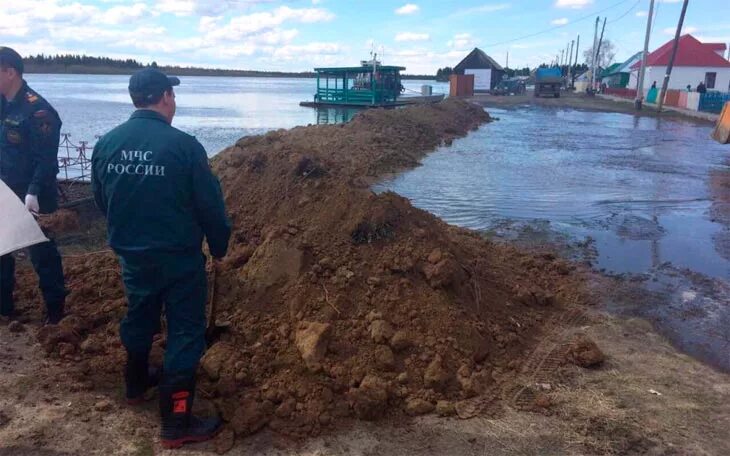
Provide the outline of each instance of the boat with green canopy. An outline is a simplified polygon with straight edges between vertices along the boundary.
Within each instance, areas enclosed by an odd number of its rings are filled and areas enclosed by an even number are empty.
[[[313,101],[304,101],[299,104],[306,107],[394,107],[418,103],[438,102],[444,98],[444,94],[436,95],[406,96],[400,95],[406,90],[402,84],[400,71],[405,71],[405,67],[381,65],[377,60],[362,61],[360,66],[342,67],[314,68],[317,79],[317,88]]]

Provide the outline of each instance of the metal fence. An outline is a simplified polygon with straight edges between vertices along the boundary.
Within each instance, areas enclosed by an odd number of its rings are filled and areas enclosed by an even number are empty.
[[[86,141],[80,141],[76,145],[70,139],[71,135],[63,132],[59,146],[58,163],[60,173],[58,177],[59,181],[69,181],[67,182],[79,181],[88,182],[91,178],[91,153],[94,147]]]
[[[705,93],[701,94],[699,105],[699,110],[702,111],[716,113],[720,113],[723,107],[726,102],[730,101],[730,93],[724,92],[718,92],[712,91]]]

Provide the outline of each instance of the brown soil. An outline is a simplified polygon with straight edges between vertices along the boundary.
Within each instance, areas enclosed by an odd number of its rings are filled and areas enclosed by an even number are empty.
[[[201,394],[213,400],[237,437],[243,437],[266,427],[294,438],[318,434],[347,416],[370,420],[407,413],[414,415],[451,407],[463,418],[493,412],[502,391],[514,388],[519,368],[542,337],[545,323],[586,302],[579,277],[572,266],[550,255],[533,256],[508,246],[492,244],[469,231],[449,226],[394,193],[372,194],[368,183],[381,174],[417,164],[422,155],[489,120],[483,109],[454,99],[434,106],[364,112],[347,125],[297,128],[244,139],[215,158],[212,166],[221,179],[234,230],[230,254],[214,273],[213,295],[217,302],[216,321],[227,329],[202,359]],[[116,327],[126,308],[117,262],[110,253],[100,253],[65,258],[71,315],[57,327],[41,328],[37,337],[48,354],[66,361],[78,380],[99,387],[117,385],[124,358]],[[19,278],[19,303],[39,300],[31,271],[22,271]],[[156,340],[153,356],[160,357],[165,339]]]
[[[41,215],[38,220],[40,226],[47,235],[57,237],[61,235],[76,231],[80,228],[80,221],[77,213],[68,209],[61,209],[51,214],[45,215]]]

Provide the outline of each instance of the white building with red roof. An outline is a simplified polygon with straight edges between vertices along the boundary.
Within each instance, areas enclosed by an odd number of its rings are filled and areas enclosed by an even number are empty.
[[[687,34],[680,37],[679,43],[669,83],[669,89],[684,90],[689,84],[694,92],[699,83],[703,81],[708,90],[715,90],[723,92],[730,92],[730,61],[724,56],[727,46],[723,43],[702,43],[691,35]],[[645,83],[647,89],[654,81],[660,89],[672,53],[673,39],[647,55]],[[631,67],[633,72],[638,72],[642,62],[637,62]]]

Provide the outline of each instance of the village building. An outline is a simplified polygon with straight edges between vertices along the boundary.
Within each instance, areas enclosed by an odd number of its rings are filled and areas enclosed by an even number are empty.
[[[602,83],[611,88],[635,88],[638,83],[637,73],[632,73],[632,66],[641,60],[643,53],[641,50],[622,63],[615,63],[607,68],[602,75]]]
[[[454,69],[454,74],[461,75],[474,75],[474,92],[490,92],[502,79],[505,72],[502,66],[484,52],[478,48],[474,48],[474,50],[465,57]]]
[[[704,83],[708,91],[715,91],[726,92],[730,91],[730,62],[723,56],[727,48],[724,43],[702,43],[690,34],[686,34],[680,37],[673,68],[669,82],[669,89],[684,90],[689,86],[694,91],[700,82]],[[665,74],[671,57],[673,42],[672,39],[647,56],[645,80],[645,87],[649,87],[654,81],[660,87]],[[631,66],[633,77],[637,76],[642,62],[638,61]],[[637,86],[628,85],[632,88]]]

